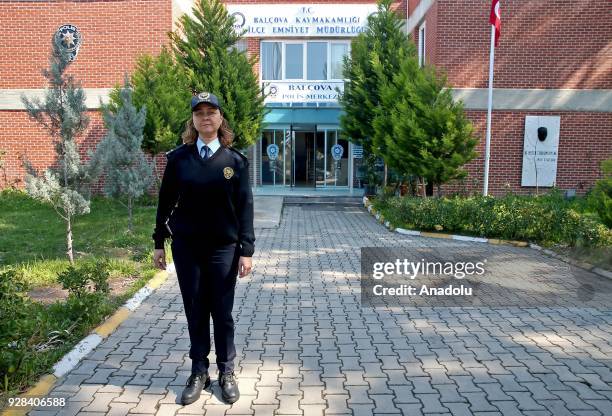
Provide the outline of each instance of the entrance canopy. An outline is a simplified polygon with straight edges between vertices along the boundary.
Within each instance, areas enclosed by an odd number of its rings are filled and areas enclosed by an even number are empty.
[[[337,107],[269,107],[270,111],[266,115],[264,119],[264,124],[284,124],[288,125],[299,124],[328,124],[339,125],[339,117],[342,112],[341,108]]]

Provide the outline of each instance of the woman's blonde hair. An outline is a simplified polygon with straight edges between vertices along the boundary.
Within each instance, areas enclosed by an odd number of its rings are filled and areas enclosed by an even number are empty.
[[[217,133],[219,140],[222,146],[227,147],[232,146],[233,142],[234,134],[232,130],[223,115],[221,115],[222,119],[221,125]],[[197,139],[199,134],[195,127],[193,123],[193,119],[191,116],[186,123],[185,128],[181,136],[184,144],[193,144]]]

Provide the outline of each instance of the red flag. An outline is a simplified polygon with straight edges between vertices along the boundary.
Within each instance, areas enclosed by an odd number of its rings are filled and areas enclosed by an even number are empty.
[[[495,26],[495,46],[497,47],[499,43],[499,39],[501,34],[501,23],[500,4],[500,0],[493,0],[490,15],[490,24]]]

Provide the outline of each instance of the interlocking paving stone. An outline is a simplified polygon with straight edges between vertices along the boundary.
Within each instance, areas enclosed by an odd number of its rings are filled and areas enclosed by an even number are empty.
[[[571,305],[571,295],[581,282],[594,282],[612,290],[612,282],[601,284],[601,278],[586,272],[577,272],[569,266],[528,249],[406,236],[387,231],[363,209],[340,211],[305,209],[299,206],[285,206],[279,228],[258,229],[253,276],[238,281],[234,311],[237,349],[236,370],[242,398],[232,406],[222,403],[216,381],[193,405],[181,406],[178,401],[190,371],[188,331],[176,275],[172,274],[125,322],[70,372],[58,380],[50,396],[66,397],[67,405],[60,409],[33,409],[32,415],[106,414],[110,415],[247,414],[259,415],[398,414],[421,415],[572,415],[587,416],[612,414],[612,301],[601,301],[595,306]],[[520,279],[523,286],[555,295],[570,306],[493,307],[434,307],[409,304],[376,308],[360,306],[360,247],[400,247],[408,254],[426,249],[441,253],[481,254],[490,261],[492,284]],[[211,377],[216,378],[213,346]]]
[[[99,392],[94,394],[94,400],[87,406],[82,410],[85,412],[101,412],[108,413],[110,403],[115,397],[119,396],[119,393],[101,393]]]
[[[349,398],[349,396],[345,394],[327,394],[325,397],[328,406],[326,410],[325,409],[325,414],[334,414],[351,413],[350,409],[347,405],[347,401]]]

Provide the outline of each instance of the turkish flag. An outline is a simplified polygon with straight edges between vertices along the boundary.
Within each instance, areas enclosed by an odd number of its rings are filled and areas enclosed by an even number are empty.
[[[500,4],[500,0],[493,0],[490,15],[490,24],[495,26],[495,46],[497,47],[499,44],[499,40],[501,33],[501,23]]]

